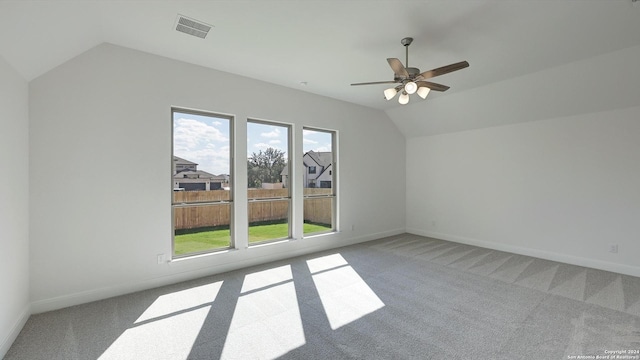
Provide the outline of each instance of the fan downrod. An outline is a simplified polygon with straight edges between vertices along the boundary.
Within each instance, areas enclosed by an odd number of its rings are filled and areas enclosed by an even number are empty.
[[[409,55],[408,52],[408,48],[411,43],[412,43],[413,39],[414,38],[409,37],[406,37],[401,40],[401,44],[405,46],[405,59],[406,59],[405,63],[405,67],[409,67],[408,60]],[[419,74],[419,69],[418,72]]]

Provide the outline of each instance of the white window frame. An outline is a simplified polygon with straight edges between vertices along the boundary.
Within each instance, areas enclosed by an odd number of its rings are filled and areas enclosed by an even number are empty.
[[[302,221],[304,222],[304,201],[310,199],[332,198],[331,215],[331,229],[324,231],[305,234],[303,233],[303,238],[306,238],[331,233],[339,232],[338,215],[338,181],[337,177],[338,171],[338,131],[331,129],[325,129],[306,126],[303,126],[302,131],[307,130],[318,132],[330,133],[332,140],[331,146],[332,160],[332,169],[330,173],[332,183],[331,194],[311,195],[303,195],[302,203],[303,207],[302,211],[303,215]]]
[[[257,246],[272,242],[276,242],[284,240],[289,240],[293,238],[292,232],[293,228],[292,222],[293,214],[293,205],[294,207],[291,179],[293,164],[292,157],[293,151],[292,140],[294,127],[290,124],[268,120],[257,119],[253,118],[247,118],[247,137],[248,135],[249,123],[253,123],[287,128],[287,167],[288,171],[287,178],[289,183],[287,187],[287,196],[282,197],[264,198],[260,198],[252,199],[247,196],[247,225],[249,230],[250,226],[249,222],[250,218],[250,204],[257,202],[282,201],[287,201],[288,203],[287,225],[288,229],[288,233],[286,237],[277,238],[251,243],[250,240],[248,231],[247,232],[247,241],[249,247]],[[247,149],[247,159],[249,155],[249,153]]]
[[[174,190],[174,186],[173,171],[171,171],[171,249],[171,259],[178,259],[187,258],[200,255],[224,251],[235,248],[234,225],[234,195],[235,182],[234,169],[234,127],[235,117],[231,115],[207,111],[190,109],[178,107],[171,107],[171,154],[170,158],[172,170],[173,166],[174,146],[173,148],[174,139],[173,122],[175,113],[180,113],[227,119],[229,123],[229,173],[231,188],[229,192],[229,200],[181,203],[175,203],[173,194]],[[229,219],[230,243],[228,247],[221,247],[208,250],[175,255],[175,218],[174,209],[180,207],[222,205],[229,204]]]

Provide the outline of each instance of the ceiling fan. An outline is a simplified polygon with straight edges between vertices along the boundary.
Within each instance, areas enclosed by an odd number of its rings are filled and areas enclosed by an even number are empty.
[[[384,91],[384,95],[387,100],[394,98],[397,93],[402,92],[398,100],[400,104],[407,104],[409,101],[409,95],[416,93],[424,100],[431,90],[444,92],[449,89],[449,86],[438,84],[424,80],[434,77],[442,75],[468,67],[469,63],[464,61],[448,65],[427,71],[421,73],[418,68],[408,66],[408,49],[413,40],[410,36],[401,40],[402,45],[404,45],[406,50],[406,61],[404,66],[398,58],[387,58],[388,63],[394,72],[394,81],[385,81],[358,83],[350,84],[353,86],[379,84],[399,84]]]

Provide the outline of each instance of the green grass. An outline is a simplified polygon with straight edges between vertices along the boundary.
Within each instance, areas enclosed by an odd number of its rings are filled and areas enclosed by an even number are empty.
[[[227,228],[205,228],[177,232],[174,239],[175,243],[175,255],[180,255],[211,250],[218,248],[226,248],[230,246],[230,230]],[[288,237],[288,224],[284,223],[268,224],[253,225],[249,227],[249,242],[254,243],[269,240]],[[304,223],[303,228],[304,234],[316,233],[326,231],[331,229],[330,227],[322,224]]]

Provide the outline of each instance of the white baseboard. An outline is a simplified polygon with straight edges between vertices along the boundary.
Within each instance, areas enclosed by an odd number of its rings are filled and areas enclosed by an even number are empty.
[[[370,241],[380,239],[387,237],[394,236],[406,233],[406,229],[402,228],[381,232],[370,234],[348,239],[348,245],[350,245]]]
[[[576,256],[565,254],[517,246],[452,235],[412,228],[407,228],[406,231],[412,234],[444,240],[496,250],[534,257],[554,261],[597,269],[633,276],[640,277],[640,267],[632,266]]]
[[[294,242],[309,241],[308,246],[292,249],[274,254],[258,255],[216,265],[203,266],[195,269],[175,270],[174,273],[140,281],[135,281],[114,286],[98,288],[41,300],[33,301],[31,305],[31,312],[35,314],[105,299],[126,294],[204,277],[244,268],[312,253],[341,247],[404,233],[404,228],[352,237],[346,237],[348,232],[337,233],[332,239],[326,239],[323,235],[313,239],[298,240]],[[231,251],[227,256],[234,256]],[[214,254],[206,256],[220,256]],[[181,267],[179,264],[174,267]]]
[[[4,357],[16,339],[26,323],[29,318],[31,314],[31,308],[30,304],[27,304],[7,334],[0,345],[0,358],[4,358]]]

